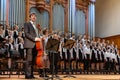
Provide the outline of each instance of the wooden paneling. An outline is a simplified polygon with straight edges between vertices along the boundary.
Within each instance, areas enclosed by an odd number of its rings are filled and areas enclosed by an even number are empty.
[[[109,40],[110,42],[114,41],[115,45],[119,46],[118,47],[119,53],[120,51],[120,35],[114,35],[116,36],[111,36],[103,38],[101,39]]]

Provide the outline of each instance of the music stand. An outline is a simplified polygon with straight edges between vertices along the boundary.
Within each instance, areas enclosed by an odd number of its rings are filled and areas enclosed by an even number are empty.
[[[61,42],[56,39],[50,38],[49,37],[46,47],[46,51],[53,51],[58,52],[59,47],[60,43]]]
[[[54,73],[54,54],[58,54],[55,52],[58,52],[60,43],[60,41],[56,39],[50,38],[49,37],[46,47],[46,51],[48,52],[52,52],[53,57],[52,64],[53,64],[52,69],[53,69],[52,72],[52,77],[50,77],[46,80],[51,79],[53,80],[55,78],[61,80],[60,78],[55,76]]]
[[[63,47],[64,47],[69,50],[72,48],[75,42],[74,40],[70,39],[66,39],[66,40]],[[68,71],[68,75],[64,76],[64,78],[68,77],[71,78],[69,77],[77,78],[75,76],[71,76],[70,73],[70,55],[67,57],[69,57],[68,60],[69,58],[68,63],[69,67]],[[67,52],[67,54],[68,54],[68,53]]]

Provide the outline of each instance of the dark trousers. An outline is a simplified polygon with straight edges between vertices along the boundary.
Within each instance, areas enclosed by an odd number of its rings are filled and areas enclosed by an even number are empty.
[[[19,51],[20,55],[20,58],[23,59],[24,59],[24,49],[20,49]]]
[[[110,71],[111,70],[112,71],[116,71],[116,67],[115,60],[114,58],[111,63]]]
[[[110,66],[111,63],[109,58],[107,58],[107,60],[105,64],[105,70],[111,71],[110,70],[110,68],[111,64]]]
[[[87,56],[85,60],[84,58],[84,70],[87,70],[88,71],[91,65],[90,64],[90,55],[89,54],[85,55]]]
[[[90,60],[86,59],[88,60],[84,60],[84,70],[89,70],[90,66]]]
[[[54,73],[57,74],[58,72],[58,64],[59,56],[58,58],[59,54],[58,56],[59,53],[49,53],[50,66],[50,70],[53,70],[51,71],[52,73],[54,68]],[[53,60],[54,57],[54,62]],[[53,57],[53,55],[54,55],[54,56]]]
[[[35,58],[37,54],[36,55],[36,51],[34,47],[33,49],[26,49],[26,59],[25,72],[25,76],[28,77],[33,76],[33,67],[35,63]]]

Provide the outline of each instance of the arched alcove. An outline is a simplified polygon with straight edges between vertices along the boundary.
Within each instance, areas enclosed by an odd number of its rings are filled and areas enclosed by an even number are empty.
[[[53,27],[52,25],[53,29],[53,30],[57,30],[64,31],[64,7],[61,5],[56,3],[56,4],[53,5]]]

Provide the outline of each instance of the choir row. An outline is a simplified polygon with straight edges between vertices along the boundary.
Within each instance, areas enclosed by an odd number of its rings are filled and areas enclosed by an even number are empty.
[[[53,37],[58,40],[60,41],[59,53],[57,57],[57,62],[60,62],[61,68],[62,69],[66,69],[67,65],[67,64],[70,60],[70,65],[71,69],[78,69],[80,66],[80,64],[83,64],[83,70],[87,70],[91,69],[93,70],[97,68],[97,70],[102,70],[117,69],[116,66],[120,64],[120,60],[119,51],[117,49],[117,45],[114,44],[114,42],[110,43],[109,41],[105,41],[103,38],[103,40],[99,39],[98,40],[92,39],[91,41],[90,37],[86,37],[86,35],[81,36],[77,37],[74,35],[71,36],[71,38],[69,34],[67,34],[67,33],[63,35],[62,33],[58,34],[58,32],[54,32],[51,36],[51,33],[47,38]],[[19,51],[17,52],[20,53],[20,57],[23,58],[25,58],[25,50],[23,46],[24,44],[24,37],[25,37],[24,33],[24,29],[22,27],[22,30],[18,31],[18,26],[16,26],[15,25],[14,30],[7,29],[10,27],[6,27],[6,29],[4,30],[0,29],[0,37],[3,38],[4,38],[9,41],[4,45],[7,45],[8,47],[8,52],[9,50],[10,54],[14,54],[15,51]],[[64,45],[68,39],[75,41],[74,45],[69,49],[65,47],[64,46]],[[51,59],[49,55],[48,53],[49,59]],[[1,47],[1,49],[3,48],[5,47]],[[44,34],[44,31],[43,32]],[[42,38],[42,35],[41,36]],[[11,55],[10,56],[11,58]]]

